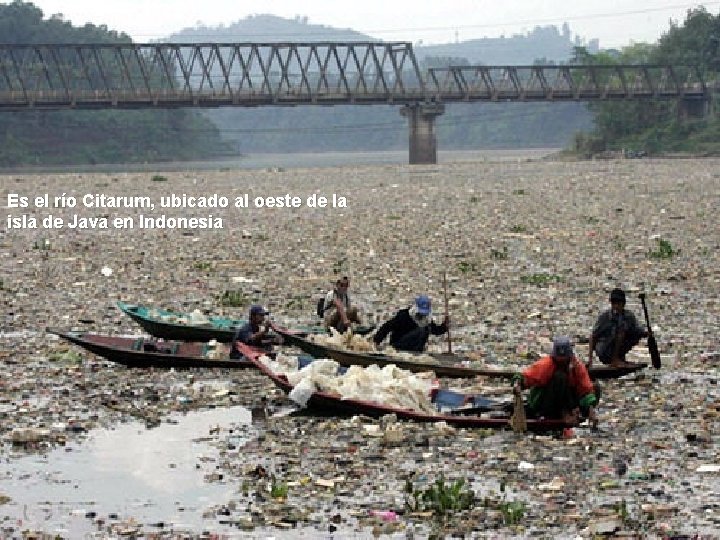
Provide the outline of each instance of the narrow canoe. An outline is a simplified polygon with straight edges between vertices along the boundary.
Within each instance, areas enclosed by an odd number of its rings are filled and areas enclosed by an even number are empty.
[[[447,390],[434,390],[431,394],[432,401],[439,408],[436,414],[388,406],[369,401],[354,399],[345,399],[329,393],[316,391],[311,396],[307,404],[308,407],[326,414],[349,415],[365,415],[376,418],[389,414],[395,414],[397,418],[421,422],[438,422],[443,421],[450,425],[466,428],[491,428],[500,429],[509,428],[510,417],[504,409],[493,406],[493,402],[481,396],[464,394]],[[239,348],[246,358],[274,382],[276,386],[288,394],[292,391],[293,387],[288,381],[285,375],[273,372],[258,359],[264,352],[239,343]],[[558,430],[569,426],[560,420],[536,419],[527,419],[527,428],[531,431],[541,431]]]
[[[211,358],[207,356],[209,344],[193,342],[166,341],[143,338],[126,337],[74,332],[64,332],[48,328],[47,331],[112,362],[134,368],[163,368],[167,369],[210,368],[222,368],[239,369],[253,367],[253,364],[243,359]]]
[[[364,353],[336,348],[316,343],[308,339],[308,333],[301,331],[288,329],[273,324],[273,330],[283,337],[284,344],[298,347],[304,352],[316,358],[330,358],[345,366],[355,365],[366,366],[374,364],[381,366],[389,364],[394,364],[403,369],[413,372],[434,371],[438,376],[456,378],[470,378],[480,376],[495,378],[511,378],[518,372],[513,368],[508,370],[472,368],[463,366],[461,361],[469,359],[460,355],[434,354],[429,355],[436,359],[438,363],[431,363],[396,357],[379,353]],[[593,379],[612,379],[633,373],[648,366],[643,363],[625,367],[593,366],[590,370],[590,374]]]
[[[118,308],[141,326],[150,335],[162,339],[198,342],[207,342],[214,339],[223,343],[229,343],[233,338],[238,327],[243,325],[248,321],[240,319],[234,319],[218,316],[204,316],[200,319],[191,313],[176,312],[159,308],[121,302],[117,302]],[[321,326],[302,328],[305,333],[324,333],[327,331]],[[364,334],[372,331],[374,326],[358,328],[357,333]]]
[[[176,312],[157,308],[121,302],[117,302],[117,307],[140,325],[147,333],[158,338],[197,342],[206,342],[214,339],[220,342],[230,342],[239,326],[243,325],[247,321],[215,316],[205,317],[200,321],[193,314]]]

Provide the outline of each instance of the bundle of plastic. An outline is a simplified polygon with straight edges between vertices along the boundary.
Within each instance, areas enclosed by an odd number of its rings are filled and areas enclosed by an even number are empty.
[[[297,360],[294,364],[288,361],[278,362],[262,356],[261,361],[272,370],[286,375],[288,382],[294,386],[289,397],[301,406],[305,406],[312,393],[318,391],[338,395],[344,399],[354,399],[374,402],[383,405],[431,413],[437,412],[430,400],[430,393],[435,375],[431,372],[416,374],[403,370],[392,364],[380,368],[376,364],[366,367],[352,366],[342,375],[336,374],[339,366],[334,360],[317,360],[297,372]]]
[[[287,375],[298,371],[298,360],[297,356],[293,356],[285,355],[281,353],[277,353],[274,360],[266,355],[261,356],[259,359],[269,370],[275,373]]]
[[[407,361],[430,364],[438,364],[439,362],[437,359],[427,354],[421,354],[403,351],[399,351],[391,347],[389,347],[383,350],[384,354],[391,356],[400,360]]]
[[[206,325],[210,324],[210,320],[201,312],[197,309],[196,309],[185,317],[179,317],[176,322],[180,324],[195,325]]]
[[[435,376],[433,372],[428,372],[415,374],[399,368],[392,363],[381,368],[375,364],[364,368],[357,366],[350,367],[341,380],[337,391],[346,399],[354,399],[370,401],[389,406],[426,412],[428,413],[437,412],[430,400],[430,393]]]
[[[191,324],[210,324],[210,319],[198,309],[195,309],[189,316],[189,320]]]
[[[330,327],[331,334],[330,336],[319,334],[309,336],[309,340],[322,345],[347,350],[362,352],[370,352],[375,351],[375,345],[373,341],[365,337],[353,333],[351,328],[344,333],[341,333],[336,330],[337,329]]]

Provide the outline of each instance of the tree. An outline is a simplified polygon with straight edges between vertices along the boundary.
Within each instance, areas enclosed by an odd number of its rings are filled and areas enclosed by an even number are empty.
[[[634,102],[601,102],[591,103],[588,108],[595,113],[595,130],[589,137],[576,139],[578,147],[585,141],[602,141],[605,149],[631,148],[651,153],[672,150],[720,151],[720,143],[716,139],[712,150],[713,139],[704,133],[717,133],[718,118],[714,118],[687,123],[679,123],[677,112],[677,103],[672,101],[638,101]],[[683,26],[672,21],[669,29],[656,44],[636,43],[613,53],[588,54],[583,47],[575,47],[573,59],[595,64],[651,64],[672,65],[682,82],[696,67],[706,78],[716,78],[720,62],[718,55],[720,28],[720,15],[714,16],[702,8],[689,10]]]
[[[221,140],[217,128],[199,112],[183,110],[145,110],[141,111],[29,111],[0,113],[0,139],[2,143],[0,154],[0,165],[11,166],[28,164],[115,162],[192,159],[198,159],[226,152],[229,146]],[[42,11],[32,4],[16,0],[9,4],[0,4],[0,34],[6,44],[55,43],[130,43],[131,39],[126,34],[108,30],[105,26],[86,25],[76,28],[59,13],[44,20]],[[73,64],[78,60],[74,57],[66,59],[68,68],[80,71],[83,67]],[[8,72],[0,80],[0,91],[10,85]],[[99,76],[94,73],[88,73],[89,77]]]

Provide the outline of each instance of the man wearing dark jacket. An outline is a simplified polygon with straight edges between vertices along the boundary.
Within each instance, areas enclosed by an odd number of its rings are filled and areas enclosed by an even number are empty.
[[[397,350],[420,352],[424,351],[430,334],[441,335],[448,331],[450,321],[446,315],[441,325],[436,325],[431,316],[431,302],[428,296],[422,295],[417,297],[413,305],[409,308],[399,310],[394,317],[383,324],[372,338],[377,346],[390,334],[390,344]]]
[[[280,336],[271,334],[270,323],[265,318],[269,313],[261,305],[253,305],[250,309],[248,322],[237,329],[231,343],[230,358],[235,359],[243,357],[237,347],[236,343],[239,342],[269,351],[272,350],[273,345],[282,343]]]
[[[626,355],[641,339],[649,336],[649,332],[639,324],[634,314],[625,308],[626,302],[626,296],[624,290],[616,288],[611,291],[609,299],[611,308],[600,314],[593,328],[589,341],[588,369],[592,366],[593,356],[596,353],[601,362],[616,367],[620,367],[627,364]]]

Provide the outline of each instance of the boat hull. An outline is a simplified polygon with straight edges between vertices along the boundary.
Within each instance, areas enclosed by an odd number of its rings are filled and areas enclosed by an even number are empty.
[[[155,368],[170,369],[215,368],[244,369],[254,367],[251,363],[243,359],[217,359],[204,356],[203,352],[206,345],[202,343],[143,340],[141,350],[134,350],[140,338],[132,338],[85,333],[63,332],[58,330],[48,329],[49,332],[94,354],[112,362],[132,368]]]
[[[307,408],[326,415],[364,415],[375,418],[390,414],[395,414],[397,418],[425,423],[444,422],[455,427],[470,428],[510,429],[510,417],[506,415],[500,416],[485,416],[466,414],[449,414],[443,413],[429,414],[418,411],[387,406],[368,401],[353,399],[346,399],[324,392],[313,392],[307,403]],[[259,359],[263,353],[240,343],[239,348],[246,358],[251,362],[263,373],[270,378],[277,387],[287,394],[291,392],[293,388],[285,376],[275,373],[265,366]],[[535,419],[527,419],[527,429],[531,431],[542,432],[562,429],[569,426],[561,420]]]
[[[305,332],[291,330],[274,325],[273,330],[282,336],[285,344],[295,346],[304,352],[316,358],[330,358],[344,366],[357,365],[361,366],[394,364],[403,369],[413,372],[435,371],[437,376],[455,378],[470,378],[479,376],[493,378],[511,378],[518,372],[514,370],[483,369],[466,367],[458,365],[465,358],[459,355],[450,355],[444,354],[430,355],[439,360],[437,364],[422,362],[416,362],[378,353],[363,353],[344,350],[315,343],[307,339]],[[590,377],[597,380],[612,379],[631,374],[645,368],[648,364],[637,364],[627,367],[615,368],[608,366],[595,366],[590,369]]]

